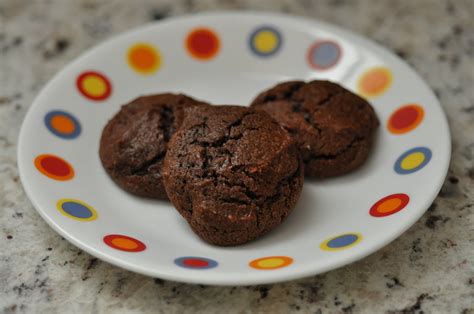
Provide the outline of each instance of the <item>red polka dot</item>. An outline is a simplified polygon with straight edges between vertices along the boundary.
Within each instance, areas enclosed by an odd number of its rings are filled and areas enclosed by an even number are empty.
[[[41,161],[41,165],[50,172],[58,176],[65,176],[69,174],[70,173],[70,169],[68,165],[63,160],[50,156],[45,158]]]
[[[390,117],[388,123],[388,128],[391,133],[398,134],[402,134],[410,131],[416,128],[421,122],[423,118],[424,114],[423,108],[415,104],[410,104],[402,107],[396,110]]]
[[[57,180],[63,181],[71,179],[74,175],[74,171],[72,167],[68,162],[61,158],[57,156],[46,154],[36,157],[34,162],[37,169],[43,174],[50,178]]]
[[[393,116],[391,120],[391,122],[392,126],[399,129],[407,127],[417,118],[418,114],[418,113],[414,108],[408,107],[409,108],[404,108],[399,111],[397,115]]]
[[[187,259],[183,261],[183,263],[185,266],[194,267],[206,267],[210,264],[207,261],[198,259]]]
[[[216,33],[210,29],[204,28],[198,28],[189,33],[186,40],[186,47],[188,51],[194,58],[202,60],[208,60],[214,57],[218,52],[220,48],[220,42],[218,37]]]
[[[207,269],[214,268],[218,266],[218,262],[214,260],[207,258],[202,257],[186,256],[185,256],[174,259],[174,263],[178,266],[189,269],[198,269],[202,270]]]

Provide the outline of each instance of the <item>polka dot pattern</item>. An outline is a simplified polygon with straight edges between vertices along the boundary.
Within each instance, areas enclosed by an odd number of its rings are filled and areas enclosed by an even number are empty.
[[[103,239],[104,243],[113,248],[121,251],[130,252],[140,252],[146,250],[146,245],[142,242],[134,238],[124,235],[115,234],[111,234],[104,237]]]
[[[358,90],[360,95],[367,97],[374,97],[382,95],[391,85],[393,80],[391,71],[387,68],[383,67],[374,67],[362,74],[358,81]]]
[[[78,120],[71,114],[67,112],[59,110],[55,110],[47,113],[44,118],[44,122],[48,130],[55,135],[61,138],[66,139],[74,139],[78,137],[81,133],[81,126]]]
[[[218,262],[214,260],[208,258],[189,256],[184,256],[186,257],[181,257],[174,260],[174,263],[178,266],[185,268],[192,269],[207,269],[214,268],[218,266]]]
[[[378,217],[383,217],[392,215],[400,211],[406,207],[409,202],[409,196],[402,193],[395,194],[389,195],[383,198],[378,201],[371,207],[369,212],[371,216]]]
[[[94,71],[87,71],[82,73],[77,77],[76,84],[79,92],[85,97],[90,100],[95,101],[103,101],[107,99],[111,95],[112,91],[112,86],[110,81],[104,74]]]
[[[249,46],[251,51],[258,56],[263,57],[268,57],[276,54],[280,49],[282,45],[282,36],[280,32],[275,28],[271,26],[261,26],[256,29],[250,34],[249,39]]]
[[[57,202],[57,209],[65,216],[71,218],[75,220],[84,221],[91,221],[96,220],[98,216],[97,213],[93,207],[79,200],[73,199],[62,199]]]
[[[160,67],[162,62],[162,58],[157,48],[150,44],[146,43],[137,43],[129,48],[127,55],[127,61],[130,67],[135,71],[142,74],[152,74],[156,72]]]
[[[206,61],[210,60],[215,57],[218,53],[221,45],[220,40],[217,34],[212,30],[208,28],[196,28],[187,35],[185,42],[185,46],[189,54],[194,58],[201,61]]]
[[[307,60],[310,66],[311,67],[316,70],[327,70],[333,67],[338,63],[341,58],[342,54],[342,50],[340,46],[336,42],[328,40],[324,40],[322,41],[318,41],[311,45],[307,53]]]
[[[262,270],[272,270],[281,268],[286,267],[293,263],[293,259],[291,257],[285,256],[268,256],[270,257],[265,257],[259,258],[254,260],[249,263],[249,266],[255,269]]]
[[[426,166],[430,162],[432,155],[432,153],[430,149],[426,147],[416,147],[407,151],[400,156],[395,162],[394,167],[395,172],[402,175],[409,174],[416,172],[420,170]]]
[[[57,156],[50,154],[43,154],[36,157],[34,161],[35,166],[39,172],[48,177],[52,179],[60,181],[64,181],[71,180],[74,176],[74,170],[72,166],[65,160]]]
[[[347,233],[345,234],[339,235],[328,239],[324,241],[320,244],[320,248],[323,250],[328,251],[337,251],[346,249],[354,246],[359,243],[362,239],[362,235],[359,233]]]
[[[141,75],[150,75],[159,71],[163,63],[163,56],[156,45],[146,42],[132,43],[122,55],[125,64],[134,72]],[[199,61],[210,61],[219,55],[222,43],[217,32],[208,27],[199,27],[190,30],[185,39],[185,50],[192,59]],[[252,54],[262,58],[274,56],[281,51],[283,44],[283,34],[274,26],[265,25],[257,27],[247,35],[248,48]],[[319,40],[310,45],[306,52],[306,64],[314,70],[328,70],[338,65],[343,56],[342,47],[334,40]],[[87,70],[79,74],[76,79],[76,88],[82,96],[91,101],[105,101],[112,95],[112,82],[103,72]],[[425,113],[423,107],[418,104],[410,103],[397,108],[387,120],[387,131],[395,135],[405,134],[415,129],[422,123]],[[384,94],[391,86],[393,79],[391,71],[387,67],[378,66],[369,69],[360,76],[357,83],[358,92],[365,97],[375,97]],[[58,109],[47,113],[44,118],[44,124],[49,131],[56,136],[65,139],[76,139],[82,132],[80,121],[70,113]],[[71,180],[75,175],[74,169],[66,160],[51,154],[41,154],[34,159],[34,164],[37,170],[46,177],[59,181]],[[404,175],[418,171],[428,164],[432,156],[431,150],[425,147],[416,147],[405,152],[396,161],[394,167],[396,173]],[[62,215],[75,220],[85,222],[97,220],[98,215],[95,209],[85,202],[74,199],[60,199],[55,206]],[[385,196],[373,204],[369,210],[370,216],[377,218],[393,215],[406,208],[410,200],[408,194],[398,193]],[[144,243],[130,236],[118,234],[110,234],[103,237],[103,242],[110,247],[124,252],[142,252],[148,248]],[[319,244],[322,250],[330,252],[344,250],[355,246],[362,241],[362,234],[353,232],[348,232],[327,239]],[[295,261],[290,256],[266,256],[248,262],[249,267],[258,270],[275,270],[290,266]],[[206,257],[182,256],[173,260],[175,265],[184,268],[196,270],[212,269],[220,266],[217,261]]]
[[[393,112],[388,121],[387,127],[390,132],[394,134],[403,134],[409,132],[413,130],[422,122],[424,115],[424,111],[422,107],[416,104],[409,104],[401,107],[394,112]]]

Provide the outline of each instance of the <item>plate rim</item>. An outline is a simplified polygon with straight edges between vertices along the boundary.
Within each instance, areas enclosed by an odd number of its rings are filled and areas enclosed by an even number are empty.
[[[376,252],[398,238],[421,218],[436,198],[444,183],[447,175],[451,159],[452,142],[450,129],[446,114],[439,100],[425,81],[412,67],[388,49],[366,37],[344,28],[315,18],[284,13],[246,10],[238,10],[232,11],[220,10],[179,15],[167,18],[162,21],[149,22],[126,31],[114,35],[87,49],[60,69],[43,87],[33,100],[23,120],[19,133],[17,151],[17,163],[19,175],[25,193],[35,209],[51,228],[75,246],[97,258],[119,267],[147,276],[186,283],[202,284],[220,286],[232,285],[237,286],[246,285],[267,284],[299,279],[323,273],[350,264]],[[32,112],[37,101],[69,66],[80,62],[89,55],[121,37],[140,32],[146,29],[169,23],[178,23],[182,20],[186,20],[197,17],[205,19],[218,17],[227,16],[237,18],[241,16],[252,16],[258,19],[264,18],[282,20],[289,23],[304,23],[310,26],[321,25],[345,39],[349,39],[363,44],[376,52],[382,54],[393,62],[403,66],[406,70],[411,72],[429,92],[435,101],[431,106],[437,105],[442,113],[442,119],[447,133],[444,152],[440,151],[445,162],[441,174],[440,180],[434,183],[433,194],[427,197],[423,205],[424,209],[404,220],[403,224],[388,237],[367,248],[356,251],[347,258],[343,258],[322,267],[299,267],[298,271],[284,272],[269,272],[271,275],[263,279],[258,276],[235,280],[227,278],[221,274],[213,276],[194,276],[190,271],[189,276],[175,275],[171,272],[156,269],[152,271],[109,255],[102,251],[89,246],[70,234],[41,209],[27,180],[24,167],[21,163],[27,122],[33,118]]]

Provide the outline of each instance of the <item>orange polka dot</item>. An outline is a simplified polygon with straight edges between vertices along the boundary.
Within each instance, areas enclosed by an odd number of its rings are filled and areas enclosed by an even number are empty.
[[[71,114],[67,112],[58,110],[54,110],[47,113],[44,118],[44,122],[47,129],[57,136],[64,139],[73,139],[77,138],[80,134],[82,129],[80,124],[78,120]]]
[[[149,74],[153,73],[157,71],[161,65],[161,58],[160,54],[157,49],[153,46],[149,44],[144,43],[140,43],[133,46],[129,49],[127,57],[129,65],[136,71],[143,74]]]
[[[146,250],[146,245],[142,242],[134,238],[124,235],[114,234],[104,236],[103,240],[107,245],[115,249],[128,252],[140,252]]]
[[[369,209],[369,214],[374,217],[384,217],[392,215],[400,211],[406,207],[410,200],[409,196],[403,193],[399,193],[390,195],[384,197],[371,206],[370,211]]]
[[[382,67],[376,67],[369,70],[363,74],[360,78],[358,82],[358,89],[360,94],[367,97],[373,97],[378,96],[385,92],[390,86],[392,82],[392,75],[389,69]]]
[[[389,199],[378,205],[377,210],[378,212],[382,213],[386,213],[391,211],[395,209],[401,205],[403,201],[397,198],[392,198],[394,199]]]
[[[116,238],[111,240],[112,244],[123,249],[132,250],[137,248],[138,246],[134,241],[124,238]]]
[[[65,116],[57,115],[58,116],[54,116],[51,120],[51,126],[59,132],[67,134],[73,133],[75,129],[75,125],[73,121],[69,118]]]

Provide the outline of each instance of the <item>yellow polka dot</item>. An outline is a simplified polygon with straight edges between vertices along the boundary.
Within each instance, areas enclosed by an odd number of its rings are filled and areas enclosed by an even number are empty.
[[[278,258],[270,258],[268,259],[263,260],[259,262],[258,261],[258,266],[262,267],[263,268],[271,268],[278,267],[284,264],[284,262],[282,259]]]
[[[285,256],[268,256],[270,257],[265,257],[254,260],[249,263],[249,266],[256,269],[265,270],[270,270],[285,267],[293,263],[293,259],[291,257]]]
[[[388,200],[387,200],[381,204],[377,207],[377,211],[383,213],[389,212],[400,206],[400,204],[403,202],[398,198],[393,198]]]
[[[105,94],[107,90],[107,86],[103,79],[99,77],[90,75],[86,76],[82,82],[83,89],[90,95],[95,97],[99,97]]]
[[[134,249],[138,247],[138,245],[133,241],[129,239],[123,238],[115,238],[112,241],[111,240],[112,244],[120,248],[125,249]]]
[[[425,155],[423,153],[419,152],[415,152],[405,157],[401,163],[401,168],[404,170],[409,170],[413,169],[417,167],[423,163],[425,159]]]
[[[268,53],[272,51],[278,44],[278,37],[273,32],[269,31],[262,31],[256,35],[254,39],[254,43],[255,47],[259,52],[264,53]]]

